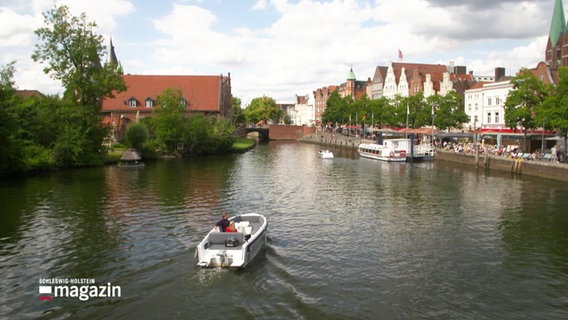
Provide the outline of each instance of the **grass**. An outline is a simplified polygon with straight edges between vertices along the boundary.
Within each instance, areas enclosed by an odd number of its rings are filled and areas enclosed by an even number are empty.
[[[120,161],[120,158],[124,152],[126,148],[122,146],[114,146],[108,153],[104,160],[105,164],[109,164],[116,163]]]
[[[243,138],[237,138],[233,144],[231,149],[238,152],[241,151],[245,151],[255,146],[255,140],[251,139]]]

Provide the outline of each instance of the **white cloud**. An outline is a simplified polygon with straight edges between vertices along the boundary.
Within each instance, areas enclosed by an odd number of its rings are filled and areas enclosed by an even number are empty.
[[[254,5],[253,5],[251,9],[254,10],[262,10],[266,9],[267,5],[267,4],[266,0],[259,0],[257,1],[256,1]]]
[[[296,95],[310,94],[314,89],[344,82],[350,67],[354,69],[358,79],[363,80],[372,75],[376,65],[387,65],[390,60],[397,60],[397,49],[403,50],[405,61],[421,63],[447,63],[452,60],[457,65],[464,65],[477,74],[492,74],[495,67],[505,67],[509,70],[524,66],[531,67],[543,58],[553,4],[545,1],[502,1],[394,0],[368,1],[346,0],[316,1],[258,0],[251,5],[232,5],[231,10],[242,6],[238,12],[223,12],[224,8],[218,1],[188,0],[169,0],[160,7],[172,10],[161,16],[140,16],[144,11],[140,2],[121,0],[99,0],[95,1],[67,0],[57,2],[68,4],[75,16],[85,11],[89,19],[97,22],[100,33],[106,37],[130,26],[123,26],[121,17],[134,16],[140,23],[136,30],[136,39],[143,39],[141,43],[126,39],[127,34],[123,32],[121,41],[115,41],[117,52],[126,72],[145,74],[225,74],[231,71],[233,94],[246,102],[257,96],[268,95],[280,101],[292,101]],[[53,0],[35,0],[26,6],[20,4],[7,7],[0,5],[0,47],[5,52],[0,55],[1,63],[6,63],[17,57],[17,82],[22,88],[37,85],[48,87],[48,81],[33,82],[34,75],[41,72],[41,67],[30,61],[35,28],[42,22],[41,11],[52,8]],[[146,34],[155,34],[155,38],[142,38]]]

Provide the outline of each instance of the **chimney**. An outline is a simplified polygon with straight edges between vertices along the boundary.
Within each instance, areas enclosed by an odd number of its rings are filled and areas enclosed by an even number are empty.
[[[457,66],[455,69],[455,74],[459,75],[463,75],[467,74],[467,67],[465,66]]]
[[[505,68],[501,67],[497,67],[496,69],[495,67],[495,80],[493,81],[497,82],[502,78],[505,76]]]

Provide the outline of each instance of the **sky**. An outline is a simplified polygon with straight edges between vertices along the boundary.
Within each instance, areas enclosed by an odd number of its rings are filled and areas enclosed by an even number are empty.
[[[359,81],[373,76],[376,66],[388,66],[389,62],[399,61],[398,51],[402,52],[404,62],[465,66],[476,75],[493,75],[495,67],[505,67],[507,75],[513,75],[522,67],[532,68],[543,59],[555,0],[549,0],[265,0],[27,0],[0,0],[0,66],[15,61],[15,82],[18,89],[38,90],[46,94],[61,94],[63,90],[60,83],[42,72],[45,66],[30,59],[38,39],[33,31],[43,26],[43,13],[57,5],[67,5],[74,16],[85,13],[89,21],[95,21],[107,47],[111,38],[125,73],[151,75],[231,75],[232,95],[241,99],[243,107],[256,97],[268,96],[280,103],[294,103],[296,95],[308,95],[313,99],[313,91],[319,88],[344,83],[351,67]]]

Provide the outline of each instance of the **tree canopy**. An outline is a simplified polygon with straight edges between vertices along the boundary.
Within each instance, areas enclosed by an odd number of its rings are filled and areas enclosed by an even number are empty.
[[[526,151],[526,141],[528,130],[539,127],[540,121],[537,121],[536,117],[540,110],[542,110],[543,104],[549,93],[549,86],[533,75],[532,71],[528,69],[522,69],[511,81],[513,88],[509,93],[504,106],[505,112],[505,124],[510,128],[514,130],[522,130],[525,137],[524,142]]]
[[[545,101],[544,106],[537,115],[536,121],[544,123],[546,129],[558,129],[563,137],[568,134],[568,67],[559,67],[559,81],[557,86],[553,87],[550,95]]]
[[[102,36],[94,32],[97,27],[96,22],[88,22],[84,12],[78,17],[71,15],[67,6],[60,6],[43,13],[45,26],[34,30],[40,41],[36,44],[32,57],[34,61],[47,64],[43,71],[53,78],[61,81],[65,89],[64,98],[84,106],[89,106],[99,110],[101,98],[113,96],[113,90],[120,92],[126,89],[122,76],[116,72],[115,66],[107,64],[101,65],[105,48]]]
[[[283,112],[277,105],[274,99],[270,97],[264,96],[262,97],[258,97],[253,99],[249,105],[244,109],[243,113],[247,122],[253,124],[263,121],[271,120],[278,124],[280,118],[283,114]]]
[[[421,92],[409,97],[397,96],[391,100],[383,97],[375,100],[369,100],[366,96],[355,101],[350,97],[341,98],[337,91],[331,93],[327,101],[327,105],[321,118],[324,123],[334,123],[345,124],[350,122],[380,127],[405,127],[408,118],[408,124],[410,128],[419,128],[425,126],[431,126],[433,121],[435,126],[441,129],[456,128],[468,121],[468,117],[465,113],[461,97],[453,91],[444,96],[433,95],[425,99]]]

